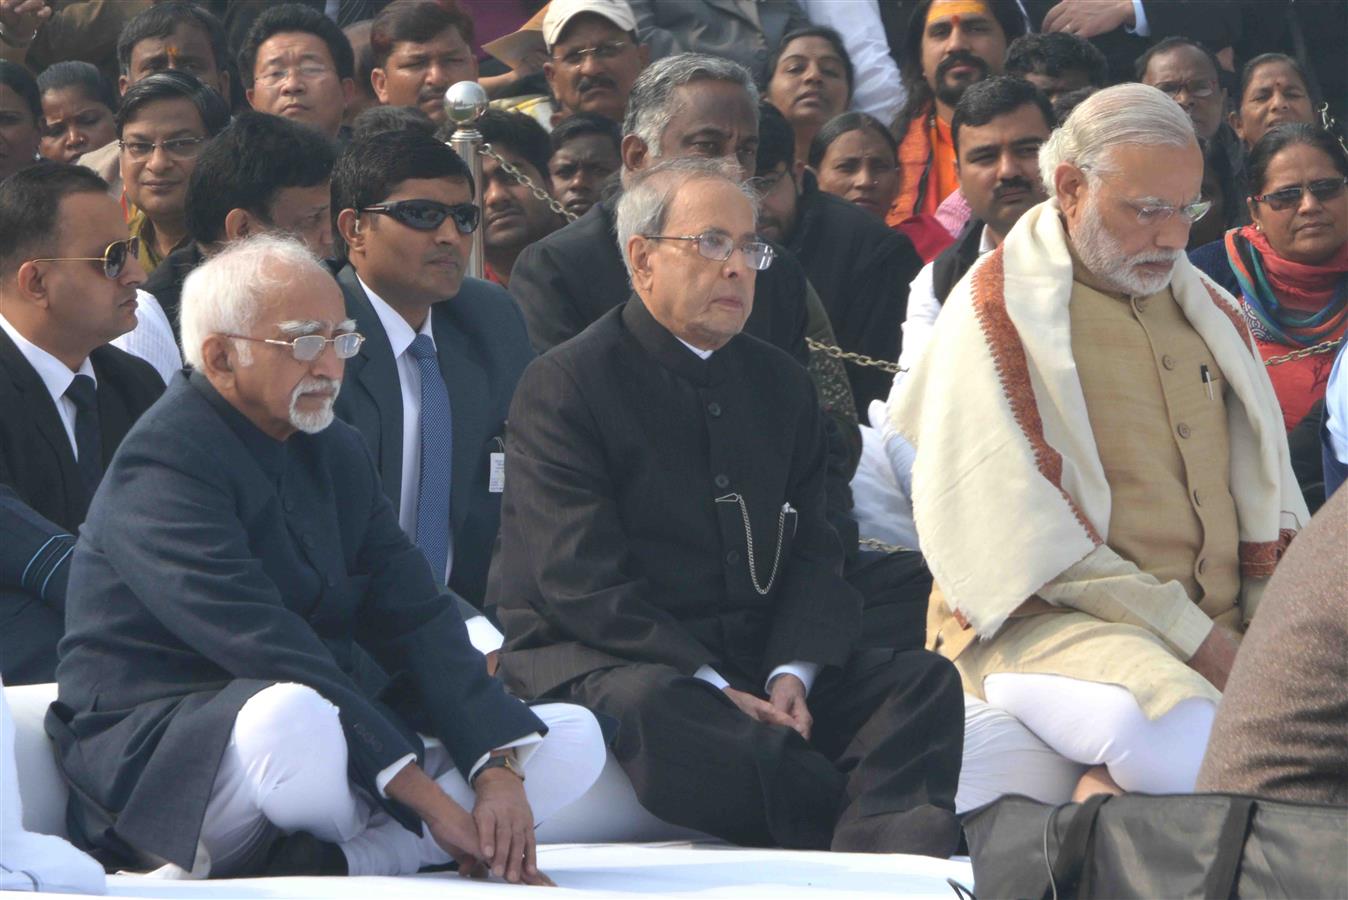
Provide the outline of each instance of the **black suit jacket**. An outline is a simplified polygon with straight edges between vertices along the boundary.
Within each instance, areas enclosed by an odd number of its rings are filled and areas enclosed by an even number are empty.
[[[58,534],[74,534],[85,519],[90,500],[59,413],[41,378],[4,331],[0,329],[0,483],[13,489],[0,495],[0,589],[26,589],[39,595],[47,575],[38,580],[30,562],[54,561],[48,541]],[[90,357],[98,385],[98,400],[104,462],[109,462],[132,425],[163,392],[163,382],[150,365],[112,346],[95,349]],[[45,596],[59,608],[64,592],[51,590],[57,584],[49,584]]]
[[[376,798],[376,774],[408,753],[422,754],[416,730],[439,737],[464,776],[484,752],[544,728],[539,720],[486,673],[483,657],[470,646],[462,620],[397,522],[361,436],[339,420],[322,432],[277,443],[248,422],[199,374],[177,376],[160,403],[130,432],[99,490],[74,555],[68,601],[68,627],[57,672],[59,696],[46,721],[71,786],[69,819],[75,839],[125,859],[129,847],[189,868],[221,755],[243,702],[271,683],[293,682],[310,686],[338,708],[347,740],[351,781]],[[408,809],[385,804],[408,827],[420,827]],[[367,653],[394,677],[390,684],[369,669]]]
[[[842,349],[890,361],[897,360],[900,349],[902,323],[905,319],[909,284],[924,265],[909,239],[855,205],[818,189],[813,174],[806,173],[798,204],[797,223],[786,246],[798,257],[805,273],[818,292]],[[880,370],[847,363],[846,368],[857,409],[864,413],[871,400],[887,398],[893,376]]]
[[[490,453],[504,453],[506,417],[519,377],[534,356],[519,309],[509,294],[498,286],[476,279],[466,279],[457,295],[432,307],[432,328],[441,370],[449,392],[453,417],[451,503],[454,556],[449,587],[475,607],[482,607],[490,558],[499,527],[501,494],[489,491]],[[403,439],[402,398],[397,367],[387,335],[353,268],[347,264],[337,275],[350,316],[366,339],[359,354],[347,363],[343,386],[335,412],[361,433],[375,458],[384,490],[397,514],[401,498]]]
[[[841,578],[842,547],[824,512],[826,446],[819,407],[805,371],[779,350],[742,334],[703,362],[653,319],[635,298],[528,367],[512,407],[507,459],[510,480],[503,508],[501,545],[492,570],[490,599],[508,635],[501,668],[508,682],[528,696],[539,696],[594,669],[632,662],[666,664],[689,676],[708,663],[738,688],[759,691],[770,669],[796,659],[834,666],[845,660],[859,634],[861,597]],[[750,547],[742,511],[734,496],[744,499],[754,538]],[[749,559],[753,562],[763,596],[753,586]],[[773,579],[774,557],[780,551],[780,569]],[[797,510],[781,518],[784,502]]]
[[[520,304],[533,346],[541,353],[575,336],[609,310],[626,302],[632,291],[617,240],[615,215],[611,201],[601,201],[582,217],[523,249],[510,275],[510,292]],[[757,274],[754,306],[743,331],[780,348],[804,365],[808,358],[805,342],[806,327],[805,276],[795,256],[780,249],[770,268]]]

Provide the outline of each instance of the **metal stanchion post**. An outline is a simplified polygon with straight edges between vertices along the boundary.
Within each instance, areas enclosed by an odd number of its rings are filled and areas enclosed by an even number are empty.
[[[484,139],[475,126],[477,120],[488,107],[488,99],[485,91],[476,81],[463,81],[453,85],[446,91],[444,100],[448,118],[458,126],[449,142],[450,146],[468,165],[471,171],[475,188],[475,202],[481,211],[483,200],[482,166],[479,151]],[[483,230],[480,225],[473,237],[472,247],[467,266],[467,274],[471,277],[482,278],[484,270],[483,257]]]

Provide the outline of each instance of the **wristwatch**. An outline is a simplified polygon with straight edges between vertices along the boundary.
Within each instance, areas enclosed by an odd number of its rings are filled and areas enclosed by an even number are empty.
[[[522,783],[525,779],[525,775],[515,762],[515,753],[511,750],[501,755],[491,756],[481,765],[473,776],[471,783],[475,784],[477,779],[487,770],[497,768],[505,768],[519,778]]]

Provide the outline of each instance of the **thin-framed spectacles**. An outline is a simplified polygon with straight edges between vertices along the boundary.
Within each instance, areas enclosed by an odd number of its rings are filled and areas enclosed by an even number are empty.
[[[119,148],[126,152],[132,159],[148,159],[157,147],[162,148],[169,157],[182,160],[195,158],[199,154],[208,138],[204,137],[181,137],[156,142],[144,141],[119,141]]]
[[[290,340],[272,339],[233,334],[223,335],[230,338],[290,348],[293,356],[298,362],[313,362],[321,355],[328,344],[332,345],[338,359],[345,360],[356,356],[365,339],[359,332],[344,332],[329,338],[316,334],[304,335]]]
[[[1282,211],[1300,206],[1304,192],[1309,192],[1316,200],[1322,203],[1327,202],[1340,196],[1348,185],[1348,177],[1315,180],[1305,185],[1293,186],[1251,197],[1253,201],[1266,204],[1271,210]]]
[[[294,66],[283,67],[278,66],[264,72],[256,78],[257,82],[269,87],[275,87],[281,84],[294,73],[302,81],[316,81],[335,71],[330,67],[318,62],[307,62]]]
[[[409,199],[387,204],[382,204],[361,208],[359,212],[387,215],[405,226],[421,231],[433,231],[439,228],[447,218],[452,218],[456,228],[463,235],[471,234],[479,227],[481,211],[475,203],[464,203],[451,205],[428,199]]]
[[[1210,79],[1194,79],[1187,81],[1161,82],[1153,86],[1172,98],[1177,96],[1182,92],[1193,98],[1206,98],[1212,96],[1217,90],[1217,84]]]
[[[121,241],[116,241],[109,244],[101,257],[38,258],[28,261],[33,262],[66,261],[86,261],[102,263],[103,274],[109,279],[116,280],[124,270],[127,259],[138,255],[140,242],[139,237],[133,236]]]
[[[1213,204],[1211,200],[1200,199],[1187,204],[1177,206],[1168,204],[1143,202],[1121,197],[1122,201],[1134,210],[1139,224],[1145,226],[1161,225],[1178,212],[1192,225],[1204,217],[1210,210]],[[1093,176],[1096,180],[1107,180],[1097,172],[1093,172]],[[1077,166],[1084,171],[1092,172],[1091,166]]]
[[[720,262],[726,261],[737,248],[742,253],[749,268],[758,271],[766,270],[776,256],[775,251],[770,244],[762,241],[747,241],[737,246],[734,239],[722,232],[709,231],[696,235],[665,235],[643,234],[644,238],[656,241],[674,241],[693,242],[701,256],[707,259]]]
[[[552,57],[557,61],[569,68],[578,69],[583,63],[586,56],[592,55],[596,60],[605,61],[615,59],[631,42],[620,40],[615,40],[601,43],[591,47],[579,48],[568,52],[560,58]]]

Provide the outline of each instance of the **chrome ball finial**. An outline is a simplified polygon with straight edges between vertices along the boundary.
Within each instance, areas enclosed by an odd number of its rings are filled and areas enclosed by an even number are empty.
[[[463,81],[450,86],[443,97],[448,118],[458,125],[472,125],[488,107],[488,97],[482,86],[475,81]]]

